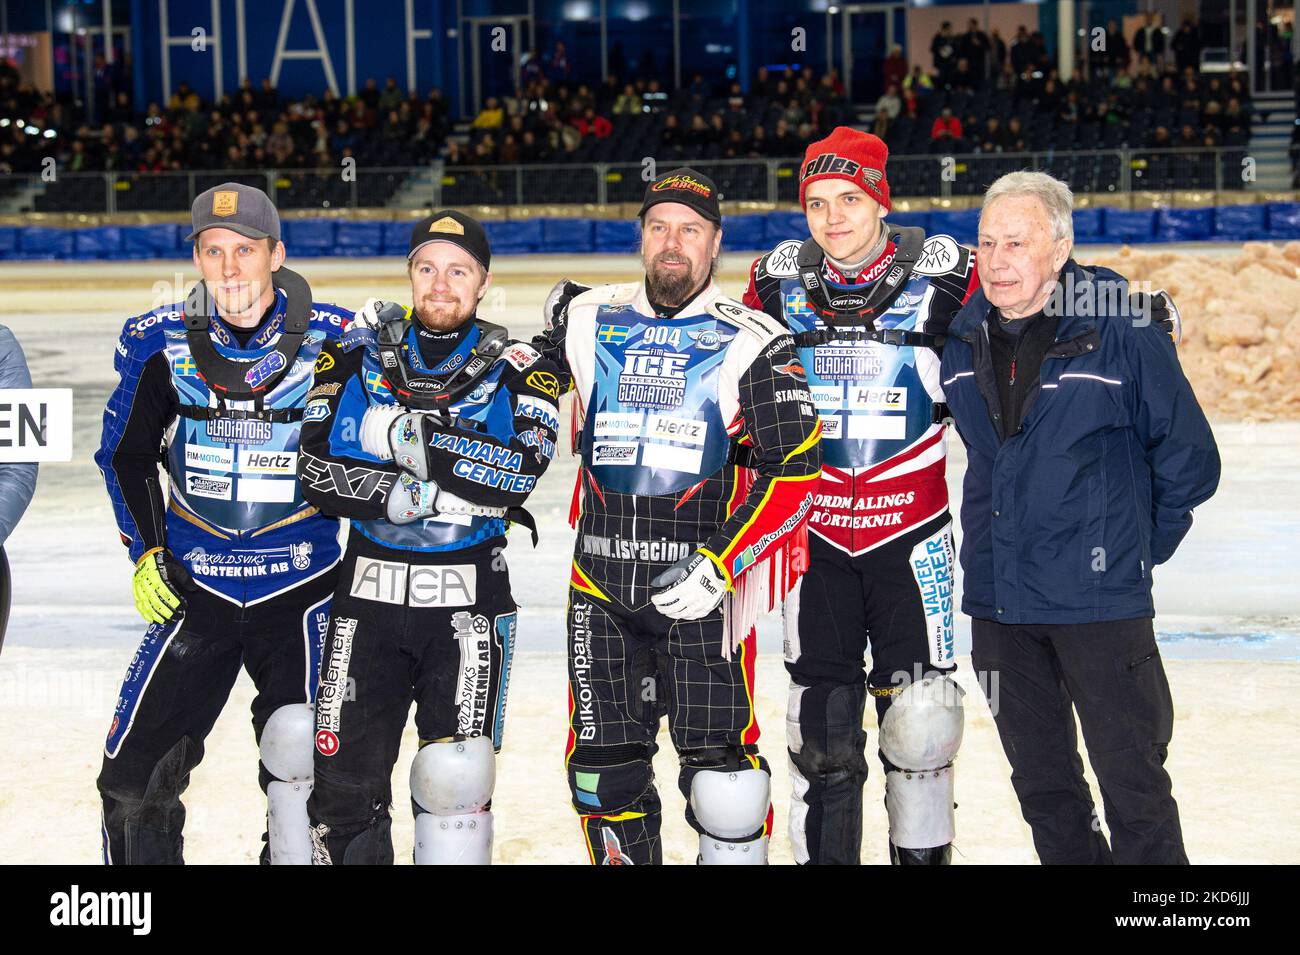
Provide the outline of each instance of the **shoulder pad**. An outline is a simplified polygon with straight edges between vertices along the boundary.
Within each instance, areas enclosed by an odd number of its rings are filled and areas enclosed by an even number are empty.
[[[970,250],[957,243],[955,239],[948,235],[934,235],[927,238],[923,245],[922,252],[913,269],[915,274],[933,276],[952,274],[967,275],[970,267]]]
[[[169,328],[183,329],[183,303],[172,303],[127,320],[123,328],[120,341],[123,347],[132,350],[155,350],[161,341],[163,331]]]
[[[374,331],[367,326],[360,324],[354,324],[337,338],[337,345],[341,353],[347,353],[362,347],[372,350],[376,347],[376,337]]]
[[[508,344],[496,361],[505,362],[512,366],[517,371],[522,371],[540,359],[540,353],[530,345],[522,342],[514,341]]]
[[[722,321],[740,330],[749,332],[765,342],[786,332],[786,328],[779,322],[764,313],[755,311],[731,299],[719,296],[706,306],[706,311]]]
[[[569,304],[570,311],[577,306],[595,306],[632,303],[642,284],[638,282],[611,284],[596,286],[574,297]]]
[[[759,259],[759,267],[766,275],[779,278],[795,277],[798,273],[797,262],[798,254],[803,242],[791,239],[783,241]]]
[[[352,320],[353,314],[349,311],[331,303],[312,303],[311,324],[325,332],[328,337],[333,338],[342,334],[344,330]]]

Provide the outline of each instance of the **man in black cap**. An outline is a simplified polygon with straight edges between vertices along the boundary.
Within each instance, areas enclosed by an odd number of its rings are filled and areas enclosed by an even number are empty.
[[[754,622],[797,578],[806,548],[803,526],[820,472],[820,428],[791,337],[780,323],[721,295],[712,278],[723,235],[717,189],[709,177],[683,167],[651,182],[640,213],[644,282],[590,288],[548,316],[548,332],[538,343],[564,370],[564,384],[577,394],[576,418],[581,422],[580,507],[568,613],[571,722],[566,761],[574,805],[593,864],[661,863],[660,804],[651,767],[659,721],[665,713],[682,766],[678,785],[688,800],[687,819],[699,834],[698,860],[707,864],[764,864],[771,825],[770,772],[758,752],[754,705]]]
[[[351,314],[329,304],[313,303],[307,283],[285,268],[278,216],[267,195],[249,186],[228,182],[198,195],[192,210],[194,261],[203,279],[186,301],[166,305],[126,322],[114,362],[121,378],[106,407],[98,461],[134,568],[133,590],[137,609],[150,625],[125,677],[111,725],[98,784],[103,804],[103,849],[106,863],[181,863],[185,809],[180,800],[242,664],[254,681],[253,724],[261,755],[260,781],[268,797],[268,843],[262,858],[274,864],[308,864],[311,857],[306,802],[312,783],[312,703],[339,555],[338,523],[304,500],[294,472],[313,365],[324,341],[338,336]],[[165,446],[166,496],[158,476],[159,447]]]
[[[321,353],[304,428],[299,470],[308,501],[352,523],[335,599],[316,712],[316,788],[309,804],[315,861],[320,864],[391,864],[391,777],[412,699],[421,743],[410,773],[418,864],[488,864],[492,858],[494,754],[501,744],[516,616],[503,550],[508,522],[532,523],[521,507],[553,457],[558,426],[559,370],[529,345],[509,341],[506,330],[477,318],[476,309],[491,282],[489,245],[483,226],[467,215],[446,209],[414,226],[407,260],[413,307],[369,300],[351,330]]]

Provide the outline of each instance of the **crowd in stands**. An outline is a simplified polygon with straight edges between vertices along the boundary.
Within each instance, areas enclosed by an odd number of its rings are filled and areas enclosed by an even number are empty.
[[[884,62],[885,92],[876,103],[874,127],[896,153],[996,153],[1053,150],[1244,147],[1250,138],[1252,105],[1246,76],[1199,72],[1200,40],[1194,22],[1188,19],[1167,45],[1164,32],[1148,16],[1129,44],[1113,20],[1103,49],[1091,53],[1086,76],[1082,69],[1063,79],[1048,54],[1043,36],[1021,26],[1008,44],[995,29],[986,35],[973,18],[964,34],[956,34],[947,22],[931,42],[932,70],[908,63],[897,45]]]
[[[53,155],[61,172],[149,172],[241,169],[334,170],[348,157],[369,168],[418,166],[440,157],[448,167],[637,162],[650,155],[662,162],[800,157],[806,144],[858,116],[836,71],[759,69],[746,91],[739,82],[710,83],[697,74],[675,91],[656,78],[664,73],[646,58],[630,69],[617,45],[609,59],[609,77],[597,85],[574,81],[566,46],[558,42],[547,56],[534,51],[523,59],[511,96],[488,97],[469,125],[468,136],[454,135],[448,102],[437,88],[424,95],[369,78],[356,96],[340,97],[330,92],[289,101],[265,79],[208,104],[182,82],[166,104],[150,103],[139,111],[131,99],[129,65],[96,64],[93,125],[79,104],[22,85],[14,68],[0,62],[0,173],[40,173],[42,161]],[[897,45],[883,62],[884,94],[875,102],[874,129],[897,155],[990,154],[1076,150],[1244,147],[1250,138],[1251,104],[1247,76],[1200,72],[1201,35],[1193,19],[1170,32],[1149,16],[1129,38],[1112,20],[1102,49],[1088,49],[1082,70],[1060,77],[1042,34],[1021,27],[1008,39],[970,19],[963,33],[946,22],[930,43],[930,63],[910,63]]]
[[[347,157],[372,167],[417,165],[435,158],[451,128],[448,103],[437,88],[424,97],[402,91],[391,76],[382,88],[371,78],[355,97],[340,98],[327,89],[321,96],[286,102],[267,79],[256,88],[246,79],[236,92],[208,105],[183,81],[164,106],[152,102],[138,115],[126,89],[98,88],[101,98],[96,125],[87,125],[83,110],[20,84],[12,66],[0,65],[0,114],[23,118],[0,126],[0,172],[40,172],[42,158],[53,156],[62,172],[153,172],[219,169],[311,169],[337,166]]]
[[[811,67],[774,74],[761,67],[746,94],[738,81],[716,87],[697,73],[682,89],[669,92],[657,79],[625,78],[612,72],[604,82],[593,87],[567,81],[566,56],[559,43],[549,62],[532,53],[524,62],[517,96],[487,99],[474,120],[468,144],[450,143],[444,159],[450,166],[561,162],[635,162],[650,154],[668,162],[688,158],[702,160],[788,157],[800,155],[806,143],[853,119],[842,82],[834,70],[818,78]]]

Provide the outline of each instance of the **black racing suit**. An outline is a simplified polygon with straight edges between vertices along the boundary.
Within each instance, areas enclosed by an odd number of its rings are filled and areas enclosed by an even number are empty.
[[[359,326],[324,351],[318,363],[303,433],[300,473],[305,495],[325,512],[352,519],[340,572],[317,701],[315,790],[309,802],[315,862],[327,864],[387,864],[393,861],[391,834],[391,778],[412,699],[421,746],[439,740],[489,736],[500,750],[516,617],[504,554],[507,522],[502,516],[442,515],[400,525],[387,520],[386,502],[400,471],[389,456],[372,453],[361,444],[362,422],[368,412],[396,405],[370,330]],[[553,456],[558,420],[555,367],[526,345],[512,345],[440,421],[433,440],[444,452],[432,459],[432,478],[441,489],[472,503],[500,509],[522,505]],[[436,373],[463,365],[481,336],[480,327],[471,319],[455,333],[434,335],[413,324],[401,349],[406,362],[418,347],[417,363]]]
[[[768,772],[756,746],[759,734],[753,706],[754,648],[753,623],[765,595],[783,592],[803,556],[788,553],[801,532],[821,466],[817,424],[791,339],[780,325],[721,296],[713,283],[669,318],[652,308],[641,285],[599,286],[570,301],[566,320],[538,342],[565,370],[576,395],[582,427],[576,542],[568,611],[570,728],[565,762],[589,857],[594,864],[660,863],[660,805],[651,764],[659,721],[665,714],[681,763],[679,786],[688,799],[687,819],[698,832],[705,832],[688,805],[693,779],[701,769]],[[716,611],[696,621],[668,619],[650,601],[653,580],[669,566],[697,551],[707,554],[733,592]],[[770,836],[770,811],[747,838]]]

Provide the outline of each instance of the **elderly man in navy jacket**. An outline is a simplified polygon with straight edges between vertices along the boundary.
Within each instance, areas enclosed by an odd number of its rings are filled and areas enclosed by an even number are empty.
[[[980,221],[978,255],[982,288],[953,320],[942,360],[942,376],[952,416],[969,453],[962,508],[963,610],[973,618],[973,662],[987,694],[1012,771],[1012,782],[1043,863],[1187,863],[1170,777],[1163,766],[1172,732],[1173,703],[1153,633],[1152,569],[1170,558],[1192,524],[1192,509],[1215,493],[1221,469],[1212,431],[1179,364],[1166,324],[1152,319],[1149,297],[1132,300],[1126,279],[1106,269],[1085,269],[1070,259],[1072,195],[1065,184],[1042,173],[1016,172],[1000,178],[987,191]],[[1074,710],[1098,779],[1111,842],[1100,831],[1076,743]]]

